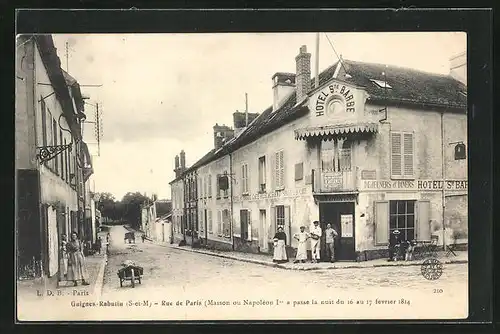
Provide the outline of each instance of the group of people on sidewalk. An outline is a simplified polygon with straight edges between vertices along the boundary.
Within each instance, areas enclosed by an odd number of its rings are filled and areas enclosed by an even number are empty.
[[[300,232],[293,235],[293,238],[297,240],[298,244],[296,257],[294,263],[304,263],[308,260],[307,251],[307,243],[310,238],[311,242],[312,263],[317,263],[320,259],[321,243],[321,239],[323,232],[319,225],[319,221],[314,221],[312,227],[309,232],[305,232],[305,226],[300,226]],[[287,237],[282,226],[279,226],[277,232],[274,237],[274,247],[273,262],[278,263],[284,263],[289,261],[286,249],[287,244],[286,243]],[[327,255],[331,262],[335,262],[335,241],[338,236],[337,232],[329,222],[324,230]]]
[[[59,271],[60,274],[59,281],[72,281],[75,287],[78,285],[78,281],[82,281],[82,285],[89,285],[84,253],[83,254],[84,247],[83,243],[79,238],[77,233],[73,232],[70,236],[71,239],[68,242],[66,234],[62,234],[61,238]]]

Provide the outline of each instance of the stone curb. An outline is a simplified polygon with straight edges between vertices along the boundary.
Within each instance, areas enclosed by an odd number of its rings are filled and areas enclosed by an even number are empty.
[[[104,272],[108,261],[108,257],[106,253],[105,253],[98,272],[93,292],[93,294],[98,302],[99,301],[102,293],[103,283],[104,285]]]
[[[421,261],[417,262],[406,263],[396,264],[375,264],[367,266],[356,265],[356,264],[344,266],[313,267],[292,267],[280,264],[269,262],[251,259],[247,259],[234,256],[204,251],[176,246],[172,246],[168,246],[169,247],[180,250],[224,258],[250,263],[288,270],[308,271],[319,270],[330,270],[334,269],[338,270],[345,269],[361,269],[381,267],[392,267],[415,266],[423,264]],[[446,264],[461,264],[468,263],[468,260],[446,260],[441,263]]]

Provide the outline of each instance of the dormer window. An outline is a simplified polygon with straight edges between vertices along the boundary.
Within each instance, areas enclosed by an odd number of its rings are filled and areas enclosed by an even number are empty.
[[[392,88],[386,81],[371,79],[372,82],[380,88],[390,88],[388,89]]]

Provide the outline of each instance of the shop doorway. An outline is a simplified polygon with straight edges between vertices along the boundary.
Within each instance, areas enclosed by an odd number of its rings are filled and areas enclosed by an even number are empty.
[[[333,202],[327,203],[320,203],[319,207],[320,213],[320,225],[323,232],[321,240],[321,261],[329,261],[327,254],[325,235],[326,226],[329,222],[337,232],[338,236],[335,241],[335,260],[340,261],[351,261],[356,260],[355,245],[355,223],[354,219],[355,215],[355,206],[354,202],[341,202],[337,203]]]

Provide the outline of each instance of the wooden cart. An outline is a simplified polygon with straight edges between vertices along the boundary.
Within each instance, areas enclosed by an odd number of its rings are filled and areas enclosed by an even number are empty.
[[[117,274],[120,280],[120,287],[123,287],[123,282],[127,280],[131,281],[131,286],[135,288],[135,283],[137,280],[140,285],[142,283],[141,282],[143,274],[143,268],[139,266],[133,265],[127,265],[120,269],[119,269]]]
[[[128,243],[135,243],[135,233],[133,232],[126,232],[124,237],[124,241],[126,244],[128,240]]]

